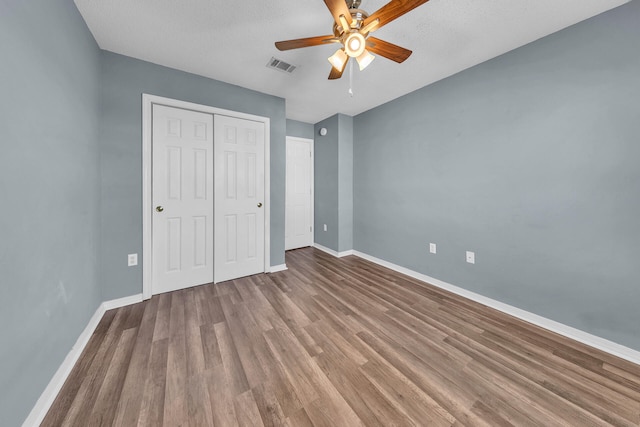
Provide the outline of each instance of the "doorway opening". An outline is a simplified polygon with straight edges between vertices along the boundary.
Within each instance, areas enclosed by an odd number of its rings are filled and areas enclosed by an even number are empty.
[[[291,137],[287,136],[286,141],[286,203],[285,216],[285,250],[288,250],[311,246],[314,242],[314,231],[313,227],[314,221],[314,141],[310,139]]]

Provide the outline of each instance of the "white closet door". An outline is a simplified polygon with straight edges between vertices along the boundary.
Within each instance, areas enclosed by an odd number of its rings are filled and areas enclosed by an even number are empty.
[[[264,123],[224,116],[215,115],[214,121],[215,145],[215,282],[219,282],[264,272],[265,212],[269,207],[264,205],[264,136],[265,128]]]
[[[152,183],[153,212],[152,227],[153,294],[161,293],[212,282],[214,266],[213,259],[213,224],[214,220],[213,201],[213,115],[158,105],[153,105],[152,149],[153,162]]]

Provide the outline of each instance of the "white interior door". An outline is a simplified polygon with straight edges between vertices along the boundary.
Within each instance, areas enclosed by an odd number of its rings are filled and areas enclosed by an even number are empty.
[[[285,250],[310,246],[313,242],[313,233],[312,229],[313,219],[313,210],[312,206],[313,196],[313,173],[312,140],[287,137],[286,142],[286,199],[285,222]]]
[[[213,214],[213,115],[158,105],[153,105],[152,148],[152,199],[153,203],[152,232],[153,294],[161,293],[213,282]]]
[[[215,149],[215,282],[218,282],[260,273],[265,271],[264,258],[265,211],[269,207],[264,205],[265,173],[264,123],[219,115],[214,115]]]

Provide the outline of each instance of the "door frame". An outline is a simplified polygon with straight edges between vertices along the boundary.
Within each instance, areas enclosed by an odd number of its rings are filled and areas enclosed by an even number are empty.
[[[287,167],[286,162],[286,143],[290,140],[296,140],[311,144],[310,145],[311,156],[310,173],[310,184],[311,190],[310,207],[310,211],[311,217],[310,219],[312,231],[311,232],[311,242],[310,246],[313,246],[315,242],[315,232],[314,213],[315,209],[314,205],[315,191],[315,184],[314,179],[315,175],[314,168],[315,161],[314,148],[314,139],[305,138],[293,136],[286,136],[285,149],[285,168]],[[286,217],[286,205],[287,201],[286,198],[287,194],[286,189],[286,178],[285,180],[285,231],[287,226]],[[285,240],[286,243],[286,237]]]
[[[270,272],[270,166],[270,118],[223,109],[149,94],[142,93],[142,209],[143,229],[142,262],[143,299],[151,299],[153,287],[152,261],[152,137],[152,121],[153,105],[155,104],[216,115],[221,115],[264,123],[265,132],[264,139],[264,171],[265,175],[264,182],[264,204],[266,208],[264,218],[264,272]]]

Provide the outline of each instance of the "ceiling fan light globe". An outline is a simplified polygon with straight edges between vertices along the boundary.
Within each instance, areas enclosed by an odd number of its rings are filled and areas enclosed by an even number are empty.
[[[343,49],[338,49],[332,56],[327,59],[336,70],[342,70],[344,67],[344,65],[348,58],[347,54],[345,53]]]
[[[359,56],[356,59],[358,63],[360,71],[364,70],[375,58],[376,57],[366,50],[364,50],[364,52]]]
[[[347,37],[344,42],[345,47],[345,51],[348,56],[357,58],[364,52],[365,48],[365,39],[363,35],[358,32],[351,32]]]
[[[349,49],[353,51],[355,51],[359,50],[361,44],[359,39],[354,37],[349,40]]]

